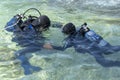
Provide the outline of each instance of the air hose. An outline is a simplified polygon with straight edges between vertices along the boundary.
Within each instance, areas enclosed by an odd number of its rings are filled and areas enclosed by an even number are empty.
[[[31,8],[27,9],[22,15],[25,16],[25,15],[29,10],[33,10],[37,11],[40,16],[41,16],[41,14],[39,10],[35,8]]]

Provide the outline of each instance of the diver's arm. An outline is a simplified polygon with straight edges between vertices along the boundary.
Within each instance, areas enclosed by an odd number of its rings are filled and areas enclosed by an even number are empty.
[[[73,43],[70,38],[65,38],[63,41],[63,46],[58,46],[52,45],[53,48],[57,50],[63,51],[67,49],[68,48],[72,47],[73,45]]]
[[[63,51],[67,48],[65,48],[61,46],[57,46],[49,44],[45,44],[44,43],[43,48],[48,49],[53,49]]]
[[[52,45],[47,43],[43,45],[43,48],[49,49],[53,49],[63,51],[67,49],[68,48],[73,46],[73,44],[68,41],[65,41],[63,46],[58,46]]]
[[[56,46],[52,45],[53,49],[63,51],[67,48],[65,48],[62,46]]]
[[[51,27],[56,28],[61,28],[63,25],[63,23],[54,21],[52,21],[51,26]]]
[[[53,49],[59,50],[62,51],[66,50],[68,48],[72,47],[74,45],[71,43],[66,41],[63,46],[58,46],[52,45]]]

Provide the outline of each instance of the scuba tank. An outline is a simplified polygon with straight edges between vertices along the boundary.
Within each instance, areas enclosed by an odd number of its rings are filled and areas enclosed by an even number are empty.
[[[96,42],[101,39],[103,39],[92,30],[91,30],[85,33],[85,37],[91,41],[96,41]]]
[[[104,41],[102,37],[97,34],[92,30],[91,30],[88,28],[86,23],[84,23],[81,27],[80,31],[82,35],[92,42],[96,42],[100,48],[101,47],[106,46],[108,44],[105,40]]]
[[[7,32],[12,32],[18,30],[24,31],[25,28],[34,29],[31,23],[36,19],[39,18],[37,16],[33,16],[29,15],[30,16],[25,16],[26,13],[30,10],[34,10],[38,12],[40,16],[41,16],[41,15],[40,11],[35,8],[30,8],[27,10],[22,14],[18,14],[16,15],[8,22],[7,23],[5,27],[5,30],[9,31]],[[25,19],[25,20],[24,21],[24,19]]]
[[[5,30],[9,31],[7,32],[12,32],[18,28],[18,26],[22,24],[24,22],[20,19],[23,18],[19,15],[14,16],[9,22],[8,21],[5,27]]]

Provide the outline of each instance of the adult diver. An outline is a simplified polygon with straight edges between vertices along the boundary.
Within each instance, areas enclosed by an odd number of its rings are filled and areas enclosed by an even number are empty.
[[[12,41],[17,43],[19,46],[23,47],[23,49],[16,51],[15,54],[16,58],[20,60],[21,62],[21,66],[22,66],[24,70],[24,74],[26,75],[30,74],[34,71],[38,71],[42,69],[40,67],[32,66],[29,61],[27,57],[25,55],[26,53],[30,53],[41,50],[42,48],[46,48],[47,45],[45,43],[45,37],[43,37],[42,32],[43,32],[49,29],[49,28],[51,24],[51,22],[48,16],[44,15],[40,15],[42,14],[35,8],[31,8],[27,10],[22,14],[18,14],[16,15],[11,19],[8,22],[5,27],[5,31],[6,30],[9,32],[13,32],[13,36]],[[25,16],[28,11],[31,11],[29,10],[34,10],[38,12],[39,13],[39,17],[30,15],[29,16]],[[63,25],[59,23],[55,23],[51,25],[54,27],[59,27],[57,26],[61,27]]]

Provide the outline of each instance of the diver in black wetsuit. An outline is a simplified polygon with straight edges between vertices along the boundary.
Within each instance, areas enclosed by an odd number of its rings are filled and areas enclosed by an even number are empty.
[[[71,23],[66,24],[63,28],[62,31],[62,32],[67,35],[68,35],[68,37],[64,39],[64,45],[63,47],[59,46],[53,46],[55,45],[49,46],[49,49],[53,49],[53,48],[57,50],[62,50],[62,51],[70,47],[74,47],[77,52],[81,53],[85,54],[83,53],[88,53],[94,57],[98,63],[105,67],[109,67],[118,66],[120,67],[120,61],[114,61],[105,59],[103,55],[104,54],[109,55],[107,54],[112,54],[112,53],[120,51],[120,46],[113,46],[111,45],[107,42],[100,36],[93,31],[89,29],[86,25],[87,25],[86,23],[82,25],[80,29],[78,30],[76,30],[75,25]]]
[[[46,48],[45,44],[44,40],[45,42],[45,38],[42,36],[42,32],[48,30],[51,24],[51,22],[49,18],[47,18],[49,17],[45,15],[41,15],[41,13],[37,10],[38,11],[40,15],[39,17],[33,16],[30,15],[26,20],[22,19],[27,16],[24,16],[25,13],[21,15],[16,15],[6,24],[5,29],[10,32],[13,32],[13,36],[12,41],[18,43],[18,47],[19,46],[23,47],[23,49],[16,51],[15,54],[16,58],[20,60],[21,61],[21,65],[24,69],[24,74],[27,75],[32,73],[32,71],[37,71],[41,70],[41,68],[34,66],[32,66],[29,62],[28,58],[24,55],[27,53],[31,53],[42,49],[42,48]],[[36,10],[35,8],[31,8],[31,9],[35,9]],[[26,12],[29,10],[30,10],[29,8]],[[61,24],[58,26],[62,26]],[[54,28],[56,25],[55,23]]]

